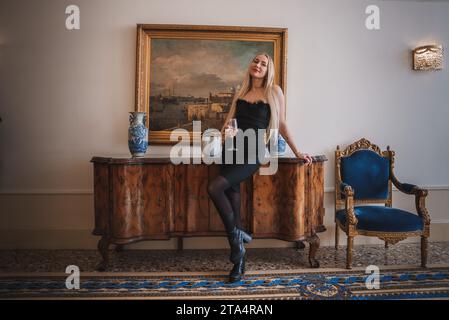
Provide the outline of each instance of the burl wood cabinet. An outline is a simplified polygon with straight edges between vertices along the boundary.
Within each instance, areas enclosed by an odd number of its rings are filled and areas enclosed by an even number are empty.
[[[207,192],[208,181],[219,173],[219,164],[173,164],[169,158],[127,158],[95,157],[91,160],[94,166],[94,188],[95,228],[92,233],[101,237],[97,246],[103,258],[98,270],[106,270],[109,261],[108,254],[110,245],[115,244],[118,251],[123,245],[144,240],[178,238],[178,248],[182,250],[182,238],[202,236],[226,236],[223,224]],[[297,248],[304,249],[304,240],[310,244],[309,261],[312,267],[320,267],[315,255],[319,245],[317,233],[325,231],[323,223],[324,213],[323,199],[324,195],[324,179],[323,164],[327,159],[323,156],[316,156],[311,166],[305,166],[302,160],[295,158],[279,158],[278,169],[275,175],[262,175],[258,172],[251,178],[241,184],[241,215],[244,229],[253,234],[253,239],[270,238],[296,242]]]

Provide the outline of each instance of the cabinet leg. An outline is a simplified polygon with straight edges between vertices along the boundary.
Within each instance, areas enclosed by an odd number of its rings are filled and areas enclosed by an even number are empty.
[[[176,238],[178,239],[177,249],[180,251],[184,250],[183,249],[183,238],[181,237]]]
[[[303,250],[305,247],[305,245],[303,241],[298,241],[294,242],[296,243],[296,249],[299,250]]]
[[[103,237],[99,240],[98,245],[98,249],[102,257],[102,261],[100,263],[97,268],[98,271],[104,271],[107,269],[109,262],[109,247],[110,243],[108,238],[104,237]]]
[[[319,237],[315,234],[314,235],[308,238],[307,241],[308,242],[310,246],[309,251],[309,262],[311,267],[314,268],[319,268],[320,265],[318,260],[315,258],[316,254],[317,251],[320,245],[320,241]]]
[[[339,244],[339,228],[338,224],[335,224],[335,248],[337,251]]]

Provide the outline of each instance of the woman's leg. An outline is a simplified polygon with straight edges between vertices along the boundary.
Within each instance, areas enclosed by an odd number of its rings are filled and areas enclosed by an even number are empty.
[[[240,229],[241,225],[240,212],[240,193],[233,189],[228,179],[230,179],[220,175],[219,175],[208,184],[208,193],[212,200],[225,226],[229,243],[231,250],[230,260],[234,265],[234,266],[230,273],[229,278],[230,282],[234,282],[240,280],[245,271],[245,255],[246,251],[244,246],[244,242],[248,243],[251,241],[251,237]],[[240,179],[245,179],[245,175],[248,174],[248,168],[240,167],[233,167],[233,175],[238,175]],[[242,173],[241,168],[245,169]]]
[[[242,229],[242,223],[240,214],[241,198],[241,194],[231,188],[230,188],[225,191],[225,193],[228,198],[229,202],[230,202],[233,209],[234,216],[234,220],[237,227],[237,228]]]
[[[232,205],[225,192],[226,190],[230,189],[231,185],[225,177],[219,175],[209,183],[208,188],[208,193],[212,200],[219,214],[228,233],[232,232],[232,231],[236,225],[236,221],[234,217],[234,210]]]

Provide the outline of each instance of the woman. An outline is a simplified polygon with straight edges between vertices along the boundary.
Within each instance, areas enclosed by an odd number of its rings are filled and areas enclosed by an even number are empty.
[[[313,161],[308,154],[301,154],[296,147],[286,123],[285,116],[285,102],[283,93],[280,87],[274,84],[274,64],[272,58],[267,53],[260,53],[254,57],[248,68],[245,78],[239,91],[235,96],[229,113],[222,131],[229,138],[234,138],[237,133],[236,129],[232,130],[227,124],[232,117],[237,119],[238,128],[244,131],[248,129],[256,129],[256,155],[258,155],[257,129],[266,129],[265,146],[277,129],[284,138],[296,156],[304,160],[307,166]],[[245,140],[245,159],[243,164],[224,164],[225,147],[222,154],[223,158],[220,173],[208,186],[208,193],[218,211],[226,229],[231,250],[230,260],[234,265],[229,276],[229,282],[239,281],[245,273],[245,255],[246,251],[243,243],[248,243],[252,240],[251,236],[242,230],[240,214],[240,183],[253,175],[261,165],[256,156],[256,163],[247,161],[247,145]]]

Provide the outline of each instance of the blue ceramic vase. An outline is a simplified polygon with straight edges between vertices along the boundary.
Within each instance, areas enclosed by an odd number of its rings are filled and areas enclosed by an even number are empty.
[[[147,151],[148,145],[148,130],[145,125],[146,121],[146,112],[130,112],[129,120],[130,124],[128,132],[128,143],[129,149],[133,157],[143,157]]]

